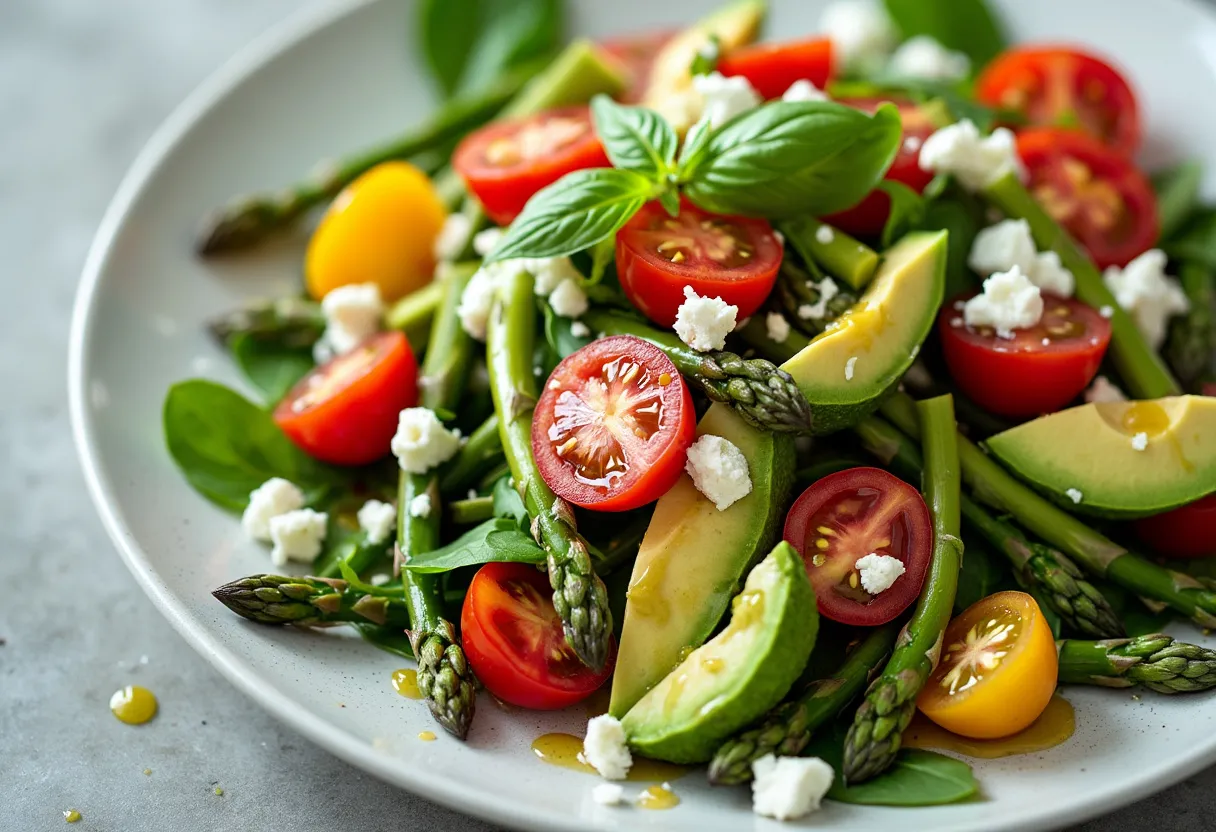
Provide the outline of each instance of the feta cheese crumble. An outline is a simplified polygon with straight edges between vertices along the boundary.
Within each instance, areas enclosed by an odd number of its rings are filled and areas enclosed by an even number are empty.
[[[610,780],[624,780],[632,764],[632,757],[626,742],[625,734],[620,721],[607,714],[590,719],[588,723],[583,749],[585,759],[604,778]]]
[[[524,270],[534,277],[534,292],[541,296],[548,296],[555,312],[565,317],[577,318],[588,309],[588,301],[578,284],[581,275],[568,257],[548,258],[514,258],[483,265],[465,287],[457,312],[465,332],[484,342],[486,328],[497,289],[509,278]],[[502,230],[494,228],[479,233],[474,239],[474,248],[484,256],[495,246]]]
[[[835,775],[831,766],[820,758],[776,757],[771,753],[753,762],[753,810],[756,814],[784,821],[800,818],[818,809],[822,800],[832,785]]]
[[[844,376],[846,381],[851,381],[854,376],[855,365],[856,365],[858,358],[857,356],[851,356],[846,362],[844,369]]]
[[[302,508],[305,503],[304,493],[297,486],[286,479],[276,477],[268,480],[250,494],[249,502],[242,516],[242,527],[246,535],[251,539],[264,542],[270,542],[270,521],[275,517]]]
[[[408,507],[409,514],[413,517],[426,519],[430,515],[432,507],[431,497],[427,494],[423,493],[417,495],[410,500]]]
[[[776,343],[784,343],[789,337],[791,330],[790,324],[781,313],[775,312],[769,312],[766,316],[765,322],[767,334],[770,339]]]
[[[678,309],[674,329],[683,342],[697,351],[720,350],[724,348],[726,336],[734,330],[738,310],[736,306],[728,304],[719,297],[712,298],[699,296],[691,286],[685,286],[683,291],[685,300]]]
[[[393,504],[372,499],[365,502],[363,506],[357,511],[357,519],[360,527],[365,533],[369,544],[377,544],[386,541],[396,526],[396,509]]]
[[[1126,401],[1127,397],[1117,386],[1113,384],[1104,375],[1098,375],[1084,394],[1084,398],[1087,403],[1118,402]]]
[[[891,587],[899,577],[905,573],[906,568],[902,561],[892,556],[871,553],[855,561],[855,566],[858,571],[862,588],[871,595],[878,595]]]
[[[954,175],[963,186],[972,191],[979,190],[1010,172],[1022,175],[1023,169],[1016,151],[1014,134],[1006,128],[997,128],[989,136],[981,137],[973,121],[965,119],[935,131],[922,145],[919,161],[921,169],[930,172]]]
[[[402,409],[399,418],[398,430],[391,441],[391,452],[397,457],[401,469],[410,473],[421,474],[451,458],[461,445],[459,430],[448,430],[431,409],[420,407]]]
[[[965,324],[970,327],[990,326],[1000,338],[1010,339],[1014,338],[1014,330],[1035,326],[1041,318],[1044,306],[1040,290],[1024,275],[1019,267],[1014,266],[1011,270],[994,274],[984,281],[984,291],[966,302],[963,310]]]
[[[1148,434],[1145,432],[1138,432],[1132,437],[1131,444],[1133,449],[1137,451],[1143,451],[1147,449],[1148,443]]]
[[[702,99],[702,119],[708,119],[711,127],[715,129],[737,116],[758,106],[763,100],[744,75],[727,77],[716,71],[705,75],[699,75],[693,78],[693,86]]]
[[[827,305],[839,292],[839,288],[833,279],[826,276],[823,280],[817,282],[812,280],[807,280],[807,286],[818,293],[818,298],[814,304],[804,304],[799,307],[798,312],[799,317],[805,320],[825,318],[828,314]]]
[[[1071,272],[1063,266],[1058,255],[1053,251],[1038,253],[1028,223],[1022,219],[1001,221],[982,230],[975,238],[968,259],[968,266],[981,275],[985,276],[1019,267],[1031,282],[1044,291],[1063,297],[1071,297],[1075,289],[1075,279]]]
[[[808,79],[801,79],[792,83],[782,96],[782,100],[789,102],[808,102],[829,100],[827,94]]]
[[[320,364],[338,355],[344,354],[355,348],[359,343],[380,330],[384,312],[384,306],[378,285],[374,283],[341,285],[327,293],[321,301],[321,308],[326,320],[326,328],[314,347],[314,358]]]
[[[478,270],[467,283],[462,293],[457,309],[457,314],[466,333],[480,341],[485,341],[487,328],[498,284],[498,270],[491,265]]]
[[[820,244],[827,245],[833,241],[835,236],[832,227],[825,225],[820,225],[815,234],[816,239]]]
[[[752,488],[747,459],[736,445],[721,437],[709,433],[701,436],[688,447],[685,468],[696,488],[722,511],[751,492]]]
[[[573,278],[567,278],[562,280],[552,291],[549,297],[549,302],[554,312],[560,316],[570,318],[579,318],[589,309],[589,299]]]
[[[896,43],[896,33],[890,19],[880,4],[871,0],[837,0],[825,8],[820,17],[819,29],[833,41],[837,60],[841,66],[851,69],[870,69],[879,65]]]
[[[621,804],[624,799],[624,789],[620,786],[614,783],[601,783],[594,787],[592,791],[592,798],[595,803],[604,806],[616,806]]]
[[[496,247],[503,237],[505,233],[503,229],[496,227],[491,227],[478,232],[473,238],[473,248],[475,253],[481,257],[485,257]]]
[[[909,39],[898,47],[892,56],[888,66],[891,73],[901,77],[928,80],[955,81],[966,77],[970,73],[971,63],[966,54],[946,48],[934,38],[926,35],[919,35]]]
[[[273,546],[271,553],[271,561],[277,566],[284,566],[289,560],[310,563],[319,555],[327,532],[328,517],[326,513],[317,512],[311,509],[298,509],[273,517],[270,521],[270,535]]]
[[[433,254],[436,261],[453,261],[461,255],[472,227],[471,220],[460,211],[447,216],[441,229],[434,242]]]
[[[1103,280],[1121,307],[1130,313],[1151,347],[1157,350],[1165,338],[1170,317],[1188,312],[1190,307],[1189,300],[1177,282],[1165,273],[1167,258],[1161,249],[1151,249],[1121,268],[1114,266],[1105,269]]]
[[[574,321],[571,325],[570,330],[571,334],[576,337],[581,338],[589,337],[591,334],[591,330],[587,325],[580,321]]]
[[[1075,504],[1079,504],[1083,498],[1083,494],[1079,489],[1073,488],[1068,488],[1065,493],[1068,498]]]

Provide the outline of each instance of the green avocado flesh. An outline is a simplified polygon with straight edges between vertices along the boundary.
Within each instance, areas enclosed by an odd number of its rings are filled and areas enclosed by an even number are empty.
[[[646,757],[684,764],[700,763],[710,759],[724,740],[767,712],[783,698],[804,669],[814,645],[818,628],[816,601],[801,558],[784,540],[750,572],[742,592],[733,599],[730,623],[719,634],[687,656],[684,661],[628,711],[622,722],[630,747]]]
[[[814,432],[821,435],[851,427],[876,409],[884,394],[896,385],[915,359],[921,345],[931,331],[943,298],[947,252],[946,231],[909,233],[885,253],[883,263],[857,304],[781,367],[790,373],[812,406]]]
[[[633,568],[612,688],[609,712],[619,718],[715,630],[748,569],[778,540],[794,471],[793,441],[788,435],[769,433],[750,427],[726,405],[714,404],[698,425],[698,435],[712,434],[723,437],[737,446],[747,459],[753,491],[721,512],[696,489],[687,473],[658,502]]]
[[[1045,416],[993,436],[985,443],[990,453],[1021,478],[1070,511],[1102,517],[1129,519],[1167,511],[1216,492],[1216,398],[1186,395],[1149,401],[1092,403]],[[1080,492],[1079,502],[1069,497],[1069,491]]]

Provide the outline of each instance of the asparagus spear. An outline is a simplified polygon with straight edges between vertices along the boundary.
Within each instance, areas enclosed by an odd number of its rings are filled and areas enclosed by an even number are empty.
[[[532,455],[531,438],[532,413],[538,396],[532,362],[535,338],[536,310],[533,294],[533,276],[521,270],[505,283],[492,311],[487,332],[487,358],[502,444],[516,486],[532,519],[532,534],[545,551],[554,606],[563,623],[566,640],[583,663],[599,671],[606,664],[613,627],[606,589],[594,571],[587,544],[577,532],[571,507],[553,493],[541,476]]]
[[[311,577],[291,577],[268,574],[259,574],[232,581],[213,591],[213,596],[236,614],[255,622],[275,625],[320,626],[349,623],[372,623],[399,629],[409,626],[409,616],[405,605],[394,598],[366,593],[342,580]]]
[[[696,384],[711,400],[729,405],[749,423],[764,430],[780,432],[809,432],[811,425],[811,412],[809,404],[789,374],[764,359],[744,359],[733,353],[722,351],[696,352],[670,333],[656,330],[630,314],[597,308],[585,314],[582,320],[593,330],[613,335],[633,335],[656,345],[671,359],[683,376]]]
[[[958,445],[951,397],[947,395],[918,403],[924,426],[924,495],[932,513],[935,539],[933,558],[915,610],[899,636],[893,654],[880,676],[871,684],[846,736],[843,760],[843,778],[850,783],[863,782],[881,773],[893,762],[902,742],[902,735],[916,710],[916,698],[940,658],[941,642],[953,608],[963,548],[959,535],[960,515],[959,507],[960,487]]]
[[[854,238],[811,217],[803,217],[780,222],[779,227],[791,247],[809,264],[815,264],[856,291],[863,289],[875,275],[880,259],[877,253]]]
[[[491,414],[481,425],[476,428],[455,456],[440,470],[440,492],[447,495],[462,495],[477,482],[479,477],[503,461],[503,450],[497,414]]]
[[[493,497],[476,497],[449,502],[450,521],[458,525],[473,525],[493,518]]]
[[[813,279],[805,272],[788,262],[782,265],[775,288],[774,297],[780,305],[789,323],[806,336],[813,337],[824,331],[828,324],[837,319],[857,302],[857,295],[847,289],[840,289],[829,276],[819,280]]]
[[[798,756],[810,741],[816,728],[835,717],[859,694],[870,674],[890,652],[897,630],[893,624],[872,630],[861,643],[850,652],[843,665],[831,677],[811,682],[797,698],[778,706],[757,725],[747,729],[725,742],[709,764],[709,781],[716,785],[734,785],[749,782],[753,777],[752,764],[765,755]]]
[[[1202,384],[1216,379],[1216,274],[1208,267],[1194,262],[1183,262],[1179,275],[1182,287],[1190,302],[1190,309],[1186,315],[1175,320],[1171,326],[1164,349],[1164,353],[1170,365],[1188,390],[1198,392]]]
[[[1099,641],[1062,640],[1057,642],[1060,682],[1122,688],[1141,685],[1164,694],[1204,691],[1216,687],[1216,651],[1177,641],[1168,635],[1154,634],[1134,638]]]

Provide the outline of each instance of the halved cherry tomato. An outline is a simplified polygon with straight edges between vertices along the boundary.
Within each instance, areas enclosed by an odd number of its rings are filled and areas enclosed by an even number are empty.
[[[1052,632],[1034,598],[1023,592],[1005,591],[980,600],[950,622],[943,637],[941,659],[918,698],[917,705],[927,717],[950,732],[976,739],[992,739],[1012,735],[1028,727],[1044,712],[1055,690],[1058,676],[1057,652]]]
[[[976,94],[980,102],[1021,114],[1031,126],[1076,127],[1120,153],[1130,156],[1139,146],[1141,135],[1139,110],[1134,93],[1125,77],[1107,62],[1091,54],[1072,47],[1044,46],[1026,46],[1006,51],[987,66],[977,81]]]
[[[786,519],[783,537],[801,553],[816,594],[819,612],[828,618],[848,625],[875,626],[891,621],[917,600],[932,556],[933,536],[929,511],[917,489],[880,468],[858,467],[832,474],[809,486],[795,502]],[[855,562],[871,553],[895,557],[903,563],[906,571],[886,590],[872,597],[861,585]]]
[[[323,461],[341,465],[358,465],[370,463],[388,454],[401,410],[415,405],[417,401],[417,363],[405,335],[393,330],[372,336],[354,349],[316,368],[297,383],[274,410],[273,418],[289,439],[311,456]]]
[[[672,361],[654,345],[637,337],[624,335],[598,339],[564,359],[551,374],[535,408],[532,429],[532,452],[545,482],[559,496],[579,506],[604,511],[624,511],[655,501],[670,489],[684,469],[687,447],[695,440],[696,419],[689,389]]]
[[[814,38],[805,40],[771,44],[760,44],[742,48],[722,57],[717,70],[724,76],[745,76],[754,89],[765,99],[778,99],[798,80],[808,80],[822,90],[832,78],[834,67],[832,41],[827,38]]]
[[[968,294],[943,307],[938,324],[945,359],[952,376],[966,395],[984,408],[999,415],[1014,417],[1035,416],[1056,411],[1069,403],[1088,386],[1096,374],[1111,337],[1110,321],[1080,301],[1044,294],[1044,311],[1039,324],[1027,329],[1015,330],[1013,339],[1000,338],[988,326],[974,329],[965,325],[961,308]]]
[[[664,30],[623,36],[602,42],[598,45],[616,60],[623,71],[626,81],[624,91],[617,97],[622,103],[635,104],[641,101],[647,92],[651,69],[658,54],[665,44],[675,35],[674,31]]]
[[[898,107],[903,129],[903,139],[898,154],[885,176],[886,180],[902,183],[920,194],[933,178],[933,173],[922,170],[919,164],[920,149],[923,143],[939,127],[921,105],[907,100],[893,99],[889,101]],[[825,217],[824,221],[847,233],[859,236],[872,236],[881,233],[890,212],[890,196],[876,189],[854,207]],[[844,99],[838,102],[871,114],[888,99]]]
[[[544,112],[528,119],[493,123],[471,134],[460,143],[453,156],[453,167],[484,206],[488,216],[500,225],[507,225],[519,214],[532,195],[569,173],[580,169],[609,167],[610,163],[597,136],[587,107],[569,107]]]
[[[782,245],[767,220],[714,215],[684,200],[678,217],[672,218],[657,201],[643,206],[616,236],[616,266],[622,287],[633,304],[651,320],[666,328],[674,324],[679,306],[685,301],[683,287],[690,286],[701,296],[717,297],[738,307],[737,320],[748,317],[758,309],[773,288],[783,254]]]
[[[1153,246],[1159,234],[1159,221],[1155,195],[1148,180],[1132,161],[1080,132],[1051,128],[1039,128],[1019,132],[1016,148],[1029,173],[1028,187],[1047,212],[1065,227],[1074,238],[1087,249],[1100,268],[1125,264]]]
[[[516,563],[487,563],[476,573],[465,596],[461,616],[461,634],[464,651],[478,678],[495,697],[510,704],[529,709],[548,710],[564,708],[588,697],[611,676],[615,659],[615,642],[604,670],[597,672],[583,665],[566,641],[561,620],[552,603],[552,590],[545,575],[533,566]]]
[[[1155,550],[1164,555],[1181,558],[1198,558],[1216,556],[1216,494],[1212,494],[1197,501],[1166,512],[1137,520],[1135,524],[1137,535]]]

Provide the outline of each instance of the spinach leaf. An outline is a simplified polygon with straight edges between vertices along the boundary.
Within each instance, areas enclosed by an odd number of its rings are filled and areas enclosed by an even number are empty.
[[[289,346],[264,339],[258,339],[247,333],[240,333],[229,340],[229,348],[238,366],[250,382],[262,392],[268,404],[274,405],[288,393],[292,386],[316,366],[309,348]]]
[[[1216,209],[1203,209],[1194,213],[1168,241],[1164,241],[1161,247],[1170,257],[1187,262],[1194,262],[1216,270]]]
[[[522,528],[526,528],[529,523],[529,516],[522,499],[516,489],[511,485],[509,476],[504,476],[497,480],[492,488],[493,510],[495,517],[513,519]]]
[[[983,540],[973,534],[966,537],[962,566],[960,572],[955,601],[955,612],[961,612],[974,603],[996,592],[1020,588],[1015,580],[1008,562],[1005,558],[989,549]]]
[[[413,659],[414,655],[407,635],[401,630],[374,624],[370,622],[351,622],[365,641],[382,650],[409,659]]]
[[[309,504],[316,504],[333,488],[345,482],[346,474],[318,463],[290,442],[274,422],[269,413],[219,383],[195,379],[170,386],[163,409],[163,426],[168,450],[190,484],[206,498],[226,509],[239,512],[246,507],[250,493],[272,477],[283,477],[303,488]]]
[[[946,284],[945,296],[950,299],[965,291],[979,286],[979,280],[967,264],[967,258],[974,240],[981,228],[982,207],[974,204],[974,200],[952,189],[947,196],[926,204],[925,215],[919,227],[926,230],[947,230],[949,236],[947,253]]]
[[[563,359],[595,340],[593,335],[579,336],[574,335],[572,331],[574,321],[556,314],[547,302],[543,302],[542,306],[544,317],[544,332],[546,340],[559,359]]]
[[[592,100],[591,107],[596,132],[614,168],[632,171],[657,181],[668,175],[674,163],[679,138],[669,123],[655,111],[640,107],[623,107],[602,93]]]
[[[1091,578],[1092,583],[1105,596],[1117,618],[1123,623],[1129,637],[1133,637],[1160,632],[1175,618],[1175,613],[1169,608],[1154,611],[1145,606],[1144,602],[1119,585]]]
[[[1160,224],[1159,241],[1167,241],[1182,228],[1187,219],[1191,217],[1197,207],[1199,191],[1203,173],[1202,166],[1196,161],[1192,160],[1157,174],[1151,180],[1157,196],[1158,215]]]
[[[965,53],[971,59],[973,71],[978,71],[1006,47],[1006,39],[996,18],[983,0],[884,0],[885,7],[892,20],[905,38],[921,35],[931,36],[947,48]]]
[[[908,231],[923,221],[927,204],[920,194],[902,182],[884,179],[878,186],[879,190],[887,194],[890,200],[890,211],[881,234],[880,242],[883,249],[888,248]]]
[[[480,565],[492,562],[513,562],[539,564],[546,562],[545,553],[519,525],[512,517],[496,517],[473,528],[448,545],[427,553],[416,555],[402,568],[425,574],[445,572],[463,567]]]

